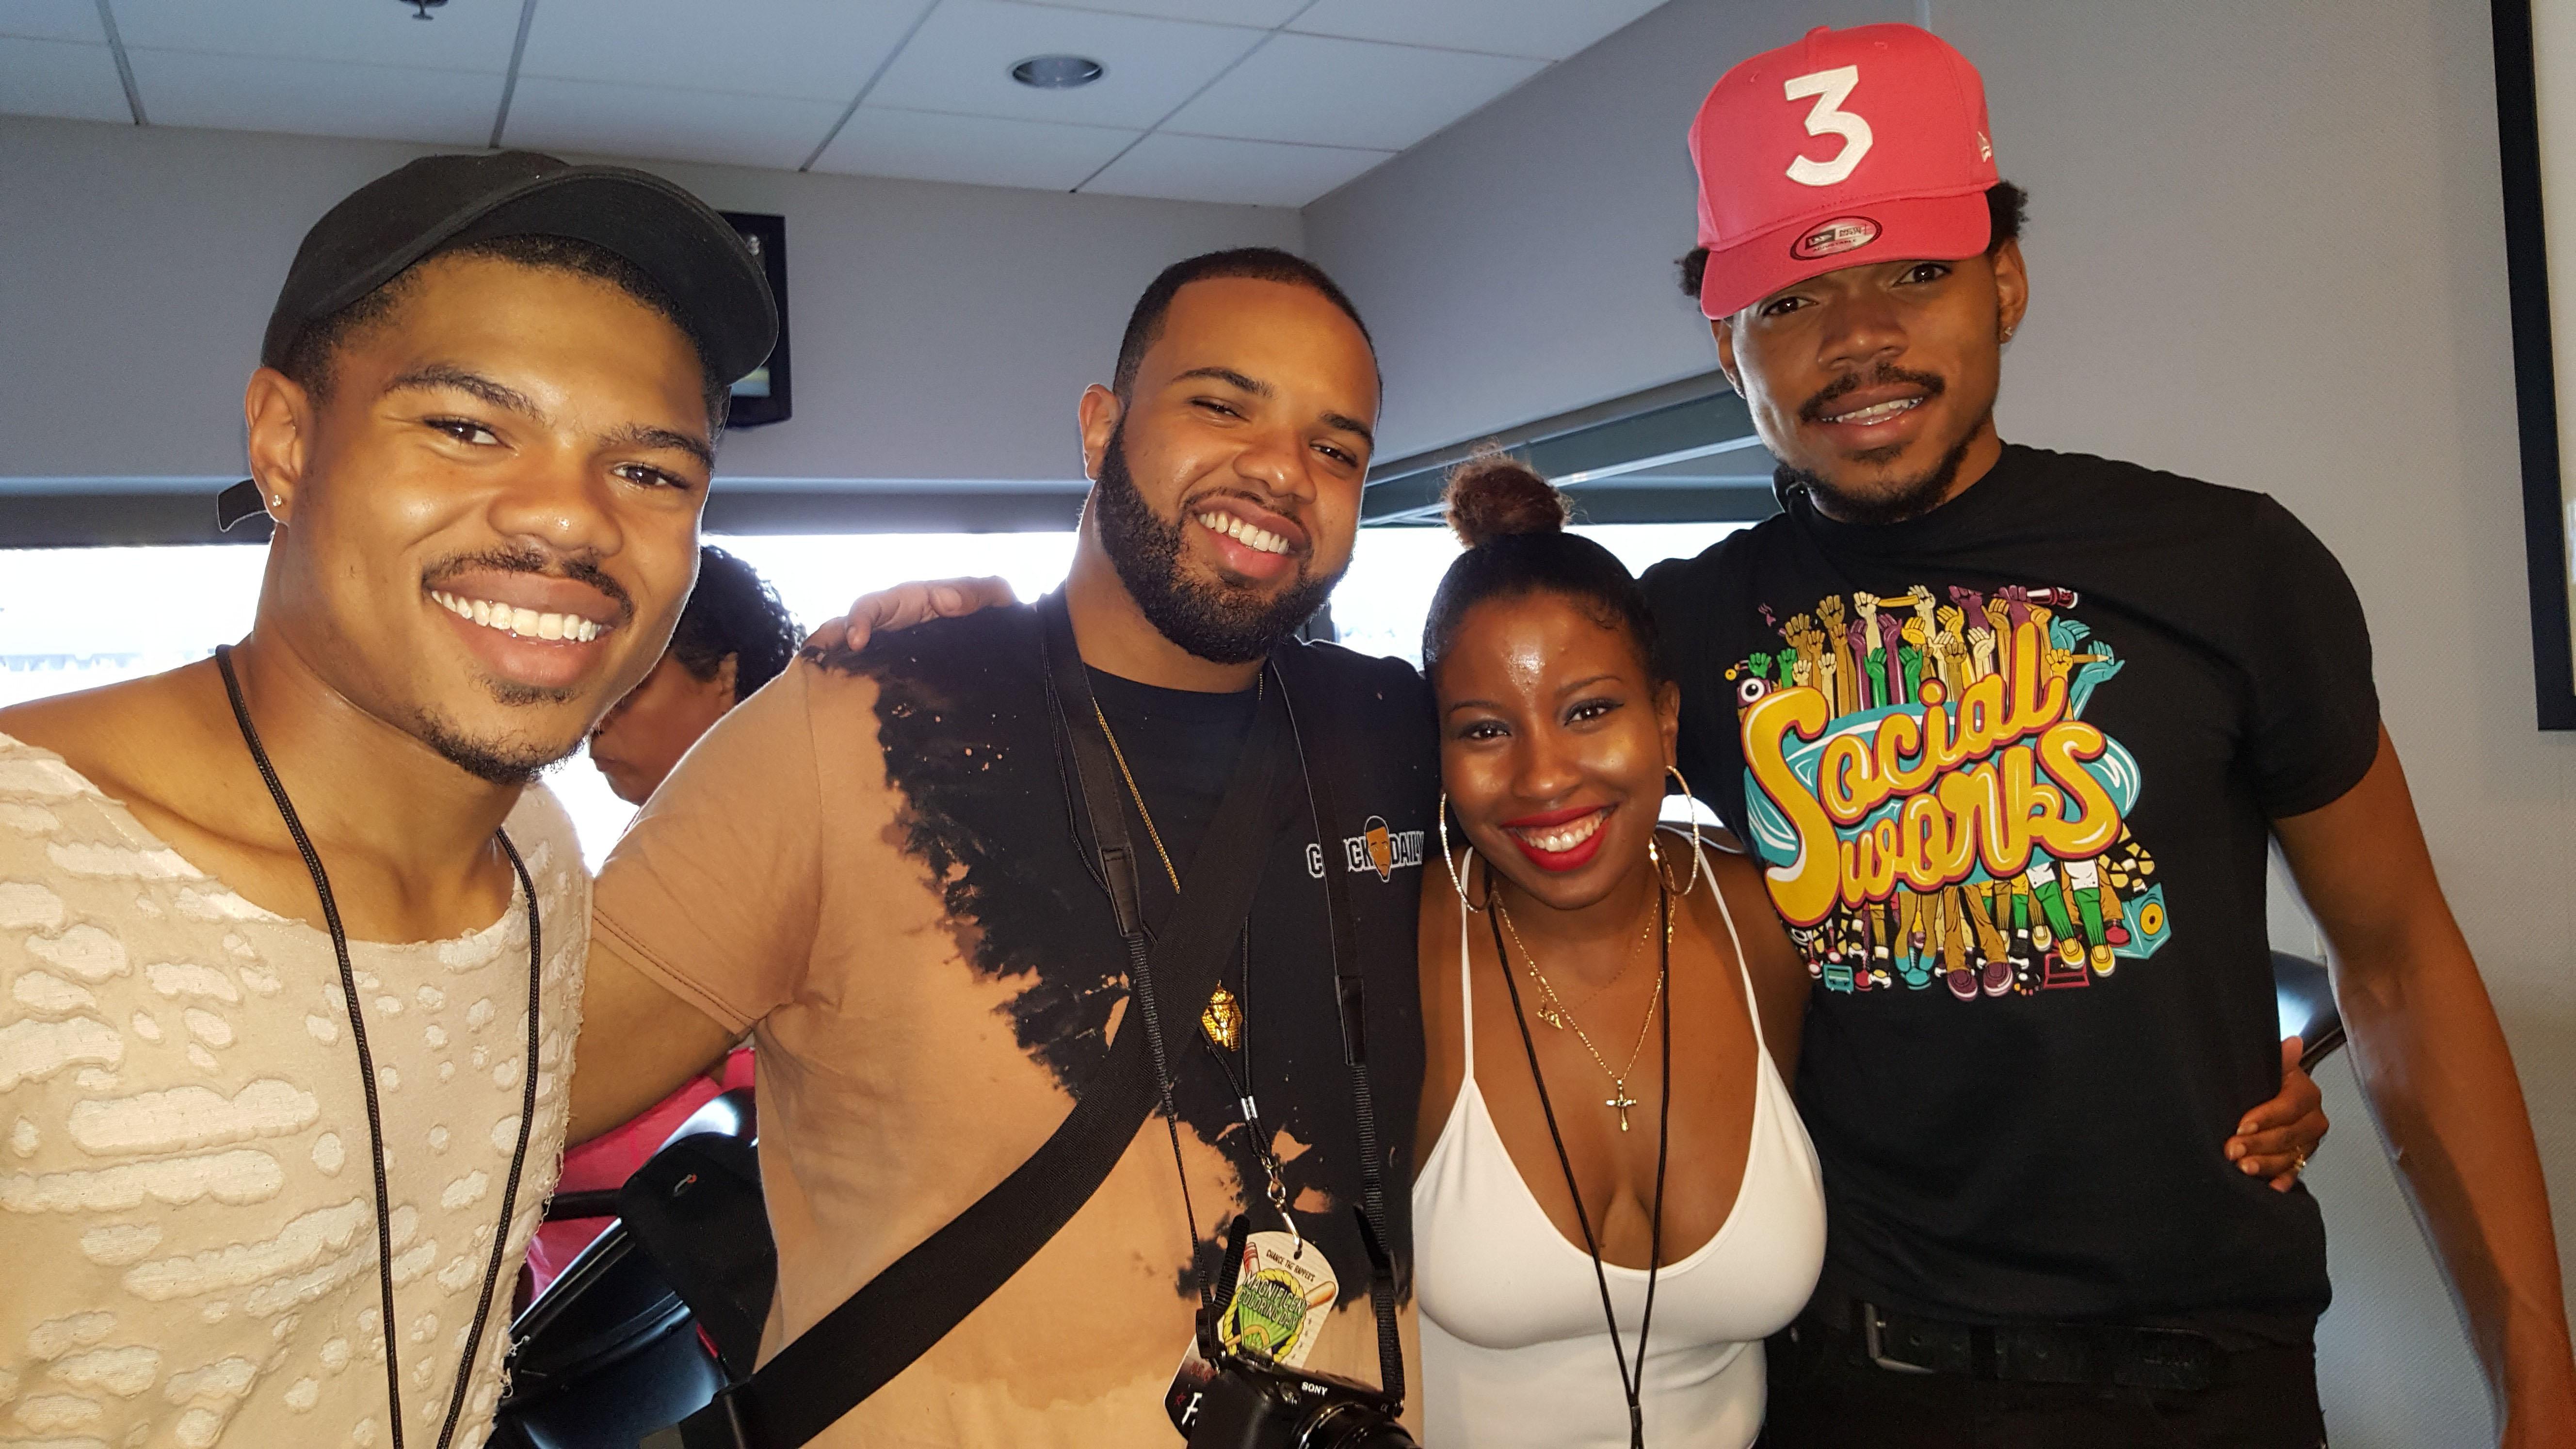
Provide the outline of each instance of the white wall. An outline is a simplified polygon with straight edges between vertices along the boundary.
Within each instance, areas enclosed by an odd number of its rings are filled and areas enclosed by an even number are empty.
[[[1064,479],[1080,476],[1072,412],[1082,385],[1108,375],[1129,306],[1160,267],[1193,253],[1236,244],[1301,245],[1301,219],[1290,211],[676,164],[636,163],[682,183],[719,208],[786,215],[796,417],[726,439],[720,473],[733,477]],[[214,476],[240,468],[239,400],[271,305],[304,230],[345,193],[430,148],[384,143],[124,126],[0,117],[0,377],[0,478]]]
[[[1929,20],[1984,69],[2003,172],[2032,189],[2033,310],[2007,362],[2001,425],[2008,438],[2110,454],[2276,494],[2322,535],[2353,574],[2371,617],[2385,708],[2446,885],[2504,1016],[2560,1207],[2561,1254],[2576,1253],[2576,736],[2535,731],[2487,6],[2434,0],[2169,0],[2155,5],[2078,5],[2059,0],[1929,0]],[[1683,131],[1705,88],[1731,63],[1818,23],[1917,17],[1914,5],[1675,3],[1307,211],[1310,253],[1347,282],[1377,329],[1387,362],[1390,449],[1434,446],[1708,368],[1707,334],[1670,279],[1694,223]],[[2310,1173],[2327,1211],[2338,1299],[2320,1338],[2330,1425],[2338,1449],[2486,1443],[2488,1410],[2458,1322],[2383,1158],[2346,1063],[2325,1073],[2338,1132]]]
[[[1715,360],[1694,303],[1679,291],[1676,261],[1695,244],[1695,198],[1684,134],[1704,92],[1728,64],[1824,24],[1844,26],[1916,17],[1914,0],[1769,0],[1759,5],[1676,0],[1547,72],[1473,116],[1306,208],[1307,252],[1348,290],[1373,329],[1388,381],[1379,455],[1398,457],[1712,370]]]
[[[2504,1016],[2555,1188],[2562,1256],[2576,1263],[2576,934],[2576,736],[2536,731],[2488,6],[2427,0],[2199,0],[2155,6],[2069,6],[2038,0],[1935,0],[1935,25],[1983,65],[2000,159],[2033,193],[2034,309],[2015,346],[2000,422],[2008,437],[2113,454],[2276,494],[2325,539],[2352,573],[2370,615],[2383,703],[2448,891]],[[2326,1203],[2340,1304],[2328,1321],[2338,1446],[2481,1443],[2487,1409],[2454,1313],[2387,1172],[2344,1063],[2329,1088],[2344,1134],[2317,1165],[2312,1185]]]

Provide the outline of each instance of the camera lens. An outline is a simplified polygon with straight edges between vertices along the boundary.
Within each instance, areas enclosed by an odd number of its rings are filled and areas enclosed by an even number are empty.
[[[1297,1449],[1418,1449],[1417,1442],[1399,1422],[1370,1407],[1345,1401],[1325,1405],[1307,1421],[1296,1441]]]

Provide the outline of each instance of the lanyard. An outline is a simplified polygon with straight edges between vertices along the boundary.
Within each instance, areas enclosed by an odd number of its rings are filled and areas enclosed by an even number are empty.
[[[377,1079],[346,936],[328,878],[254,726],[230,658],[230,646],[219,646],[214,652],[240,732],[315,885],[334,950],[360,1068],[367,1112],[377,1220],[378,1270],[392,1447],[401,1449],[404,1441],[393,1278],[388,1179]],[[460,1421],[470,1380],[501,1273],[532,1132],[539,1051],[542,960],[541,922],[536,890],[525,864],[504,830],[494,836],[507,857],[526,900],[529,945],[528,1028],[519,1129],[490,1258],[437,1446],[447,1449]]]
[[[1266,1181],[1266,1197],[1291,1237],[1302,1237],[1288,1208],[1283,1173],[1260,1119],[1253,1088],[1254,1074],[1251,1051],[1249,930],[1238,938],[1243,990],[1238,998],[1226,990],[1221,978],[1202,1021],[1201,1042],[1226,1078],[1246,1131],[1246,1142]],[[1183,888],[1180,877],[1116,735],[1095,697],[1092,711],[1177,900]],[[1234,1041],[1220,1040],[1217,1013],[1231,1006],[1235,1017],[1227,1033]],[[1243,1069],[1239,1078],[1226,1054],[1231,1050],[1241,1053]],[[1266,693],[1266,671],[1256,682],[1256,699]],[[1196,1230],[1194,1214],[1191,1219],[1194,1242]]]
[[[1372,1272],[1371,1284],[1384,1392],[1401,1400],[1405,1391],[1380,1149],[1367,1069],[1364,1032],[1365,1002],[1356,928],[1341,871],[1325,872],[1327,919],[1345,1061],[1351,1069],[1363,1191],[1357,1218]],[[1143,1018],[1167,1122],[1172,1127],[1176,1171],[1182,1171],[1166,1053],[1150,973],[1146,969],[1133,852],[1124,846],[1123,808],[1110,786],[1079,765],[1080,744],[1066,763],[1068,808],[1075,820],[1074,836],[1098,882],[1108,894],[1130,953],[1135,1003]],[[1106,732],[1073,637],[1062,590],[1038,602],[1046,650],[1049,702],[1068,740],[1087,730]],[[1336,819],[1328,773],[1314,771],[1279,655],[1273,654],[1263,671],[1275,683],[1305,789],[1308,817],[1318,841],[1331,839],[1324,824]],[[1185,1171],[1181,1182],[1186,1211],[1190,1208]],[[1202,1273],[1199,1291],[1204,1303],[1210,1290]],[[1193,1259],[1198,1240],[1192,1213]]]

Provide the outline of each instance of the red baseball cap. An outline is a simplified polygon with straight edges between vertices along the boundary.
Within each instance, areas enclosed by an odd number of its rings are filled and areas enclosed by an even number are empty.
[[[1889,260],[1954,260],[1979,254],[1988,246],[1991,225],[1984,192],[1997,183],[1981,76],[1960,52],[1922,28],[1892,22],[1841,30],[1819,27],[1795,43],[1737,64],[1712,88],[1693,122],[1688,141],[1699,181],[1698,244],[1710,250],[1700,299],[1705,316],[1723,318],[1782,288],[1826,272]]]

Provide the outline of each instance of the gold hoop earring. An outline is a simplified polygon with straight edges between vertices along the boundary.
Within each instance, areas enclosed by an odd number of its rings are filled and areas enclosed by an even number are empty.
[[[1454,889],[1464,905],[1473,911],[1483,912],[1491,903],[1490,870],[1488,900],[1485,904],[1476,903],[1466,892],[1461,873],[1451,847],[1446,826],[1448,811],[1446,791],[1440,793],[1436,821],[1442,856]],[[1475,854],[1471,843],[1465,852],[1471,872]]]
[[[1686,780],[1675,766],[1667,765],[1667,771],[1680,786],[1683,797],[1690,805],[1690,834],[1693,848],[1690,874],[1686,883],[1674,893],[1680,896],[1688,896],[1696,886],[1701,874],[1703,843],[1697,818],[1696,801]],[[1658,860],[1659,880],[1662,869]]]

